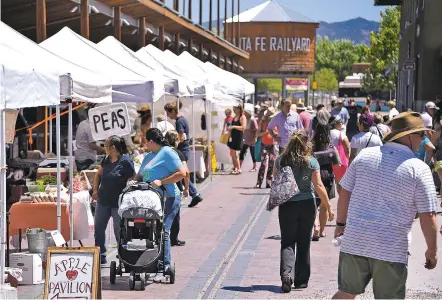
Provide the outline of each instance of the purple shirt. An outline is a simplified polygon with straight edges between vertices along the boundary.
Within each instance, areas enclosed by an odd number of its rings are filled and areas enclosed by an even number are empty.
[[[297,112],[290,111],[286,117],[283,112],[278,113],[275,117],[273,117],[267,128],[272,130],[276,127],[278,131],[278,135],[280,136],[281,140],[279,147],[285,147],[288,143],[292,134],[296,131],[304,128]]]

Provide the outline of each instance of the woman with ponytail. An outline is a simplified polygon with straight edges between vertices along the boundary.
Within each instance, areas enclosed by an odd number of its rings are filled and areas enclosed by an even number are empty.
[[[95,245],[100,247],[101,257],[101,263],[105,265],[106,261],[105,232],[110,218],[113,217],[114,233],[118,242],[119,238],[119,232],[120,218],[118,214],[118,200],[119,196],[127,184],[128,180],[134,177],[135,173],[133,162],[127,154],[128,150],[124,139],[117,136],[111,136],[105,142],[105,150],[107,155],[102,161],[94,180],[93,200],[98,202],[95,211]]]
[[[168,143],[159,129],[155,128],[149,128],[146,133],[146,142],[145,146],[148,151],[142,163],[139,171],[135,178],[135,181],[149,182],[154,187],[158,188],[164,186],[166,193],[166,200],[164,208],[164,224],[165,230],[164,263],[166,272],[171,264],[171,250],[170,232],[173,221],[180,208],[181,195],[176,183],[182,180],[186,175],[186,170],[177,153]]]
[[[315,191],[321,199],[321,206],[326,207],[329,213],[329,221],[333,221],[334,215],[327,193],[321,180],[319,163],[313,155],[312,150],[312,144],[309,140],[307,132],[300,130],[294,133],[288,143],[283,152],[275,161],[274,179],[282,168],[289,167],[291,168],[300,192],[294,196],[288,201],[279,206],[279,211],[278,213],[281,237],[281,249],[280,272],[282,284],[282,292],[289,293],[292,289],[292,285],[297,289],[307,289],[310,276],[310,254],[311,236],[317,210],[315,198]]]

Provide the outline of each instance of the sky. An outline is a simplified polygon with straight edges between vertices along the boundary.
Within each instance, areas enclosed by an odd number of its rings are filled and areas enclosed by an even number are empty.
[[[374,0],[275,0],[290,7],[313,20],[331,22],[342,21],[359,17],[375,21],[380,21],[380,12],[386,8],[373,6]],[[267,0],[240,0],[241,12],[254,7],[266,1]],[[199,19],[199,0],[192,0],[192,18],[194,22],[198,23]],[[203,22],[209,21],[209,0],[203,0]],[[180,12],[183,13],[183,2],[186,8],[185,15],[188,14],[188,0],[179,0],[180,6]],[[217,0],[212,0],[213,4],[213,19],[216,20],[217,10]],[[228,17],[232,16],[231,6],[232,0],[227,0],[228,4]],[[221,0],[221,16],[224,16],[224,6],[225,0]],[[173,0],[165,0],[168,6],[173,7]],[[235,16],[237,13],[237,0],[235,0]]]

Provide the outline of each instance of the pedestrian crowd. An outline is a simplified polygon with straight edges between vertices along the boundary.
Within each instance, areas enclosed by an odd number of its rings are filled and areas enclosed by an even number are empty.
[[[251,172],[257,171],[257,162],[261,162],[255,187],[261,189],[265,178],[265,187],[270,189],[269,210],[277,206],[281,235],[281,258],[280,265],[281,287],[283,292],[307,288],[310,276],[310,241],[317,241],[326,236],[325,227],[327,221],[337,220],[333,243],[340,246],[338,274],[338,291],[333,298],[340,299],[351,299],[364,292],[371,279],[375,298],[405,298],[408,260],[412,224],[418,218],[427,246],[425,254],[425,268],[434,269],[437,263],[437,244],[438,226],[436,218],[437,211],[436,182],[442,181],[442,103],[427,102],[423,113],[409,111],[398,113],[395,100],[387,102],[389,112],[385,116],[380,112],[371,113],[370,98],[356,117],[357,132],[349,132],[350,115],[342,99],[335,98],[330,112],[324,105],[318,105],[315,113],[301,101],[295,103],[290,99],[283,100],[278,113],[267,101],[257,106],[256,119],[250,109],[245,111],[241,105],[226,111],[223,138],[228,146],[234,167],[231,175],[241,175],[246,152],[250,148],[253,164]],[[329,199],[338,198],[336,215]]]

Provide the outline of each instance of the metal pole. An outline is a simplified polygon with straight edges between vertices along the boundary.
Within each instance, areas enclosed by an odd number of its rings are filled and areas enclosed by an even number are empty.
[[[53,141],[53,125],[52,118],[50,118],[49,123],[49,141],[49,152],[52,153],[53,149],[53,145],[52,147]],[[52,116],[52,106],[49,106],[49,116]]]
[[[61,163],[60,158],[61,154],[60,137],[60,105],[56,105],[56,141],[57,163],[57,229],[61,234],[61,173],[60,175],[61,169]]]
[[[210,149],[212,142],[212,104],[209,100],[209,125],[208,123],[209,133],[208,143],[209,149],[208,147],[209,165],[209,174],[211,179],[211,183],[213,180],[213,176],[211,168],[211,161],[212,157],[211,156]]]
[[[193,176],[193,181],[195,185],[196,183],[196,156],[195,137],[195,117],[194,100],[195,100],[192,96],[192,125],[193,123],[192,130],[192,134],[193,152],[193,171],[194,169]]]
[[[0,266],[1,264],[0,273],[0,284],[3,285],[4,281],[5,266],[6,258],[5,253],[6,255],[5,249],[7,241],[6,232],[6,155],[5,151],[6,147],[5,116],[5,110],[0,108],[0,147],[2,155],[0,155],[0,163],[1,185],[1,196],[0,194],[1,202],[1,249],[1,257]]]
[[[73,203],[73,148],[73,131],[72,108],[72,104],[73,103],[69,102],[68,107],[69,112],[68,115],[68,142],[69,164],[69,171],[70,201],[69,206],[70,220],[70,247],[73,247],[74,233]]]

